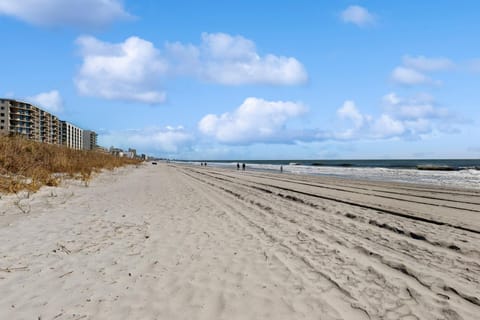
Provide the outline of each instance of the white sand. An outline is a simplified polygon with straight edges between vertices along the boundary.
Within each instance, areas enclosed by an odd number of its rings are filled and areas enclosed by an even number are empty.
[[[439,189],[399,184],[354,181],[326,178],[236,171],[166,164],[148,165],[122,169],[96,177],[88,187],[74,181],[61,188],[45,188],[30,197],[11,195],[0,198],[0,319],[480,319],[480,193],[476,191]]]

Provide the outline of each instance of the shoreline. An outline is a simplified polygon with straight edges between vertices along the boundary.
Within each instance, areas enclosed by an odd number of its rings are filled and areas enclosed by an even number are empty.
[[[288,167],[283,166],[283,171],[280,170],[280,166],[276,165],[269,168],[260,168],[252,166],[246,162],[247,166],[246,171],[270,174],[292,175],[294,177],[315,177],[321,179],[338,179],[344,181],[354,181],[376,183],[385,183],[386,185],[393,184],[403,185],[406,187],[415,187],[452,190],[464,190],[474,192],[480,192],[480,170],[475,177],[476,180],[468,184],[449,185],[447,180],[443,183],[432,181],[421,182],[389,177],[391,179],[385,178],[380,178],[377,176],[369,177],[367,173],[363,175],[350,175],[347,173],[312,173],[301,171],[289,171]],[[463,170],[453,171],[435,171],[411,169],[399,169],[377,168],[348,168],[348,170],[356,169],[365,170],[376,169],[397,171],[398,170],[403,170],[407,172],[417,172],[420,174],[434,174],[445,175],[458,173]],[[232,171],[236,171],[235,164],[223,165],[219,165],[211,164],[207,166],[213,169]],[[171,162],[175,164],[188,166],[197,167],[200,165],[184,162]],[[323,167],[329,169],[346,169],[341,167]],[[297,169],[297,166],[292,167]]]
[[[480,190],[480,170],[476,169],[452,170],[423,170],[411,168],[361,167],[347,167],[337,166],[333,167],[323,166],[297,165],[293,165],[283,164],[283,173],[323,177],[336,177],[351,180],[365,180],[374,182],[401,183],[405,183],[417,185],[434,186],[449,188],[458,188],[465,189]],[[268,164],[250,163],[246,162],[248,169],[262,172],[279,173],[281,164]],[[208,163],[210,167],[231,169],[235,169],[235,162],[212,162]],[[195,166],[200,164],[185,162],[175,162],[179,164],[191,165]]]
[[[159,162],[156,167],[149,164],[102,173],[93,179],[89,187],[71,184],[58,188],[44,188],[21,203],[29,208],[28,212],[12,213],[14,197],[1,197],[0,202],[0,290],[5,293],[0,300],[0,318],[114,319],[123,318],[194,319],[317,319],[321,314],[325,319],[412,318],[429,319],[446,318],[475,319],[480,311],[480,191],[294,174],[234,170]],[[17,215],[8,223],[3,223],[10,215]]]

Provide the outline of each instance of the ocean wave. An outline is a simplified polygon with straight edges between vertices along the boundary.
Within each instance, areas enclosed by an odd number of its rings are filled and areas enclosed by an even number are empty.
[[[448,171],[421,170],[398,168],[366,167],[330,166],[318,166],[293,164],[295,165],[284,164],[282,166],[285,173],[312,175],[320,175],[359,179],[365,179],[379,181],[386,181],[410,183],[423,184],[446,187],[476,189],[480,189],[480,170],[476,167],[470,167],[458,168],[462,170]],[[262,164],[245,162],[248,169],[280,172],[280,165],[276,164]],[[208,165],[236,169],[237,162],[213,162]],[[192,164],[200,164],[200,162],[192,162]]]

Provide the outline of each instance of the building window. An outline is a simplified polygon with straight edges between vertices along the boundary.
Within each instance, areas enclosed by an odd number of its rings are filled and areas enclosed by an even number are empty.
[[[5,113],[0,113],[0,116],[4,117],[5,115]]]

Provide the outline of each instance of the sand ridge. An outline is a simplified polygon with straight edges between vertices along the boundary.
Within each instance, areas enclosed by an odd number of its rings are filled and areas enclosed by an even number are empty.
[[[2,197],[0,203],[0,318],[11,319],[356,319],[475,319],[480,309],[480,212],[479,193],[474,190],[446,189],[410,185],[267,173],[161,163],[118,170],[100,175],[88,187],[72,184],[62,188],[47,188],[21,202],[21,211],[14,197]]]

